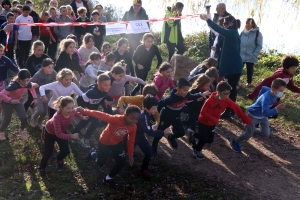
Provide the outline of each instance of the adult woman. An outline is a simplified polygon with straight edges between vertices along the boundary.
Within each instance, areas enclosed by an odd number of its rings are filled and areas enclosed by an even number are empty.
[[[130,9],[130,10],[125,13],[122,19],[122,21],[126,21],[143,20],[147,20],[149,19],[144,8],[142,6],[142,0],[133,0],[133,4]],[[137,34],[126,34],[122,35],[122,36],[127,38],[129,42],[129,48],[130,46],[129,52],[130,52],[132,56],[134,51],[140,44],[140,42],[144,34],[145,33],[141,33]],[[132,72],[131,75],[133,75]]]
[[[237,86],[241,76],[242,72],[243,65],[242,60],[240,54],[240,38],[239,34],[237,30],[237,24],[236,19],[232,16],[228,16],[224,18],[223,25],[224,29],[211,20],[207,18],[207,14],[201,14],[200,18],[207,21],[207,24],[217,32],[223,36],[224,38],[222,49],[222,53],[220,57],[219,68],[219,77],[223,76],[227,79],[229,84],[231,85],[232,89],[230,94],[228,94],[230,99],[235,102],[237,95]],[[223,118],[229,118],[233,113],[230,109],[226,109],[226,110],[222,115]]]
[[[241,50],[240,54],[244,65],[246,64],[247,72],[247,87],[251,87],[253,72],[254,62],[255,64],[258,60],[258,56],[262,48],[263,39],[262,35],[259,30],[253,18],[248,18],[246,21],[245,29],[241,32],[240,36],[241,40],[240,49]]]

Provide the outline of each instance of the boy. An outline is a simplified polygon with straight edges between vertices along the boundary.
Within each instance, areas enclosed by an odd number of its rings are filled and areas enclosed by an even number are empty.
[[[97,49],[101,50],[101,49],[105,35],[106,35],[106,30],[105,25],[91,25],[90,28],[93,35],[95,39],[95,45],[97,48]],[[100,13],[96,10],[95,9],[92,13],[92,20],[95,22],[102,22],[100,18]],[[106,22],[106,17],[105,20],[104,22]]]
[[[48,53],[49,57],[53,59],[54,61],[55,59],[55,58],[57,50],[57,36],[54,31],[54,29],[51,25],[50,30],[50,35],[51,41],[49,42],[49,46]],[[49,10],[49,13],[50,17],[49,17],[47,22],[52,23],[50,22],[55,22],[57,17],[57,14],[56,9],[51,7]]]
[[[291,90],[291,91],[296,93],[300,93],[300,87],[295,86],[293,79],[293,77],[295,74],[297,70],[299,63],[298,59],[294,56],[290,55],[284,55],[281,61],[281,64],[282,68],[280,68],[276,71],[275,71],[273,75],[265,79],[257,86],[253,92],[247,95],[248,99],[255,99],[258,95],[260,91],[263,86],[271,87],[272,81],[276,79],[277,78],[281,78],[285,81],[287,85],[287,89]],[[276,102],[275,101],[273,106],[274,107],[279,103],[280,99],[279,97]],[[276,114],[275,116],[271,116],[276,119]]]
[[[58,42],[62,41],[64,39],[70,34],[74,34],[74,27],[72,26],[55,26],[54,29],[54,31],[57,36]],[[63,22],[67,23],[69,22],[73,22],[73,20],[69,17],[67,15],[67,7],[65,6],[61,6],[60,9],[61,16],[58,18],[57,18],[55,22],[60,23],[58,22]]]
[[[17,9],[19,9],[20,13],[19,15],[23,14],[23,5],[19,5],[21,4],[17,5]]]
[[[9,0],[5,0],[1,2],[3,3],[1,4],[3,9],[5,10],[2,10],[2,15],[5,16],[10,12],[11,12],[11,4]]]
[[[12,2],[12,7],[15,8],[17,8],[17,4],[18,5],[21,3],[19,1],[15,0]]]
[[[191,141],[193,145],[193,153],[194,157],[200,160],[204,160],[205,158],[201,151],[206,143],[212,143],[214,139],[215,127],[219,121],[221,113],[223,113],[227,108],[231,108],[246,124],[250,124],[251,120],[246,116],[239,106],[235,103],[229,98],[230,92],[232,88],[227,82],[223,81],[218,83],[216,90],[218,91],[212,93],[210,97],[206,101],[203,106],[200,112],[198,119],[198,127],[199,133],[194,133],[194,136],[190,135],[189,141]],[[197,145],[193,137],[198,138],[199,140]]]
[[[272,81],[271,88],[262,85],[262,87],[258,96],[259,96],[255,103],[251,105],[248,109],[247,116],[251,119],[251,123],[246,126],[243,134],[242,134],[231,142],[231,147],[232,145],[233,150],[240,153],[241,152],[241,148],[239,144],[243,141],[247,141],[249,139],[255,134],[260,134],[268,138],[270,134],[270,131],[268,117],[272,116],[277,115],[279,111],[283,110],[285,107],[285,103],[278,104],[275,108],[270,107],[276,102],[277,98],[281,98],[285,89],[287,85],[283,79],[278,78]],[[262,129],[258,130],[254,127],[259,123],[261,128]]]
[[[14,63],[15,63],[14,56],[14,50],[18,49],[17,48],[18,36],[18,26],[14,25],[13,28],[13,29],[9,36],[7,47],[8,48],[5,52],[5,55]],[[2,24],[0,28],[1,29],[3,29],[7,24],[14,23],[15,21],[15,17],[13,13],[9,12],[6,16],[6,20],[8,20]],[[2,42],[3,45],[5,45],[7,41],[5,38]]]
[[[118,184],[115,183],[114,178],[122,169],[125,163],[125,154],[122,141],[125,136],[128,135],[128,139],[127,143],[129,162],[132,167],[134,160],[133,156],[134,148],[134,142],[135,140],[137,127],[136,124],[138,122],[140,115],[140,109],[136,106],[130,106],[126,108],[124,115],[111,115],[98,111],[91,110],[80,108],[82,107],[77,108],[77,111],[81,113],[98,119],[107,122],[108,124],[100,136],[98,144],[98,156],[93,149],[86,157],[86,161],[90,161],[92,159],[96,162],[99,167],[104,166],[109,155],[111,155],[115,159],[115,163],[113,167],[107,176],[102,181],[107,184],[113,188],[117,188]]]
[[[168,134],[167,138],[171,146],[176,150],[178,146],[176,139],[180,137],[184,136],[185,132],[184,128],[180,119],[181,110],[185,105],[188,101],[198,101],[202,98],[202,93],[191,94],[189,93],[190,85],[188,81],[184,78],[180,78],[177,83],[177,87],[171,91],[167,97],[159,102],[158,109],[160,113],[160,122],[157,129],[160,130],[164,130],[172,125],[173,131],[174,134]],[[163,137],[155,137],[153,141],[152,146],[153,154],[156,155],[157,153],[158,142]]]
[[[84,36],[87,32],[91,32],[87,30],[90,30],[90,27],[86,25],[81,25],[83,26],[75,26],[75,32],[79,42],[78,42],[79,44],[77,45],[81,46],[82,40]],[[84,7],[80,7],[80,9],[79,7],[77,11],[78,15],[78,19],[77,17],[76,22],[92,22],[86,17],[87,9]]]
[[[85,93],[81,95],[77,98],[77,102],[79,106],[86,108],[90,110],[98,110],[99,107],[101,103],[101,101],[107,101],[104,99],[108,92],[111,87],[111,79],[108,75],[104,74],[102,74],[97,77],[97,82],[98,83],[93,86]],[[77,125],[73,131],[74,133],[78,133],[80,132],[82,128],[84,128],[88,126],[89,122],[91,122],[89,127],[86,132],[83,138],[80,140],[83,147],[88,148],[90,148],[90,139],[93,134],[93,133],[97,128],[99,124],[99,120],[97,118],[91,117],[86,121],[81,120]]]
[[[32,34],[31,30],[31,26],[19,26],[18,33],[18,37],[19,57],[19,66],[22,70],[24,67],[24,65],[27,60],[30,50],[31,46]],[[33,23],[33,18],[30,16],[29,15],[30,11],[30,7],[26,5],[24,6],[23,7],[23,13],[19,16],[16,18],[15,22],[18,23],[23,23],[28,24]]]
[[[30,122],[31,127],[37,127],[42,130],[43,127],[42,124],[43,121],[48,112],[48,103],[44,103],[42,100],[39,90],[40,86],[48,84],[54,82],[56,79],[57,72],[54,69],[54,64],[53,60],[49,58],[45,58],[42,62],[42,69],[41,69],[34,74],[30,81],[37,84],[36,89],[38,104],[36,111],[32,114]],[[46,91],[46,96],[49,100],[50,98],[50,91]]]
[[[40,40],[44,43],[45,49],[44,48],[44,53],[47,54],[47,52],[50,42],[51,38],[50,37],[51,32],[50,31],[50,27],[48,26],[42,26],[38,27],[40,28]],[[49,14],[46,11],[47,4],[45,4],[43,9],[42,12],[41,18],[40,18],[38,22],[41,23],[47,23],[49,18]]]
[[[26,5],[30,7],[30,11],[29,15],[33,18],[33,22],[36,23],[38,23],[40,17],[39,16],[34,10],[34,5],[32,1],[28,0],[25,2],[25,6]],[[39,35],[39,28],[38,26],[34,26],[31,28],[32,34],[32,42],[36,41],[38,39]]]

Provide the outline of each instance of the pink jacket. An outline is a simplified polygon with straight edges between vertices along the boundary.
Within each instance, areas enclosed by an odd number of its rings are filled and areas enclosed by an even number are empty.
[[[37,98],[36,92],[34,86],[33,88],[31,83],[30,83],[25,87],[21,87],[19,83],[17,81],[13,81],[15,82],[10,83],[6,89],[2,90],[0,93],[0,99],[7,103],[9,103],[9,101],[13,99],[16,100],[21,100],[22,97],[29,89],[32,94],[33,98]]]
[[[177,86],[175,86],[172,79],[171,78],[167,78],[165,81],[163,78],[160,74],[157,74],[153,80],[153,82],[156,86],[158,90],[158,93],[156,97],[160,101],[163,96],[165,92],[169,87],[171,91],[173,89]]]

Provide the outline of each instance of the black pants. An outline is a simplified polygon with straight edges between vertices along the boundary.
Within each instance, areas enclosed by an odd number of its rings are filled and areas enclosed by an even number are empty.
[[[32,102],[34,99],[30,91],[28,89],[28,98],[26,102],[25,101],[24,106],[27,113],[28,108],[31,106]]]
[[[52,108],[48,107],[48,112],[49,118],[50,120],[53,116],[53,115],[58,111]]]
[[[49,57],[55,61],[55,59],[57,51],[57,42],[53,42],[53,40],[51,44],[50,43],[48,49],[48,53]]]
[[[141,70],[136,66],[135,68],[136,76],[141,79],[145,81],[147,80],[148,72],[149,74],[150,69],[141,69]],[[140,84],[137,84],[133,90],[131,94],[131,96],[135,96],[138,91],[139,93],[139,90],[141,95],[142,93],[142,91],[144,86]]]
[[[231,92],[229,96],[229,97],[232,101],[236,102],[237,94],[237,86],[239,82],[241,74],[232,74],[227,76],[226,75],[226,80],[227,78],[228,82],[232,88]]]
[[[247,74],[247,83],[252,83],[252,80],[254,68],[254,63],[245,62],[244,64],[243,62],[244,66],[246,63]]]
[[[41,34],[40,39],[44,44],[45,47],[44,52],[46,55],[49,47],[50,42],[49,44],[50,40],[50,36],[42,36]]]
[[[96,37],[95,38],[95,47],[101,52],[103,41],[103,36],[99,36],[101,37],[98,36]]]
[[[169,54],[169,61],[170,61],[172,57],[175,52],[175,48],[177,48],[177,54],[183,54],[186,50],[186,48],[183,42],[184,41],[179,41],[178,44],[168,42],[167,45],[168,50]]]
[[[14,43],[13,42],[8,44],[8,49],[5,49],[4,54],[5,52],[5,56],[7,56],[15,65],[14,54]]]
[[[123,143],[121,142],[115,145],[105,145],[100,142],[98,142],[98,155],[95,155],[95,154],[92,156],[94,160],[97,164],[100,167],[104,166],[108,157],[108,156],[112,156],[115,160],[115,163],[112,169],[111,170],[110,169],[109,176],[113,178],[114,177],[121,171],[125,164],[125,152],[123,147]]]
[[[20,39],[18,44],[19,52],[19,66],[21,69],[25,68],[25,62],[26,62],[29,55],[30,50],[31,46],[31,40],[25,41],[21,41]]]
[[[40,169],[45,169],[47,165],[47,163],[50,157],[52,156],[54,144],[56,142],[58,143],[60,151],[57,155],[57,161],[62,160],[67,156],[71,153],[70,152],[68,144],[68,140],[66,140],[59,138],[55,135],[48,133],[44,128],[45,133],[45,137],[44,144],[45,148],[44,152],[40,165]]]
[[[214,141],[215,127],[216,126],[210,126],[203,124],[200,122],[198,122],[199,132],[200,133],[194,133],[194,137],[199,139],[198,143],[193,143],[193,149],[194,147],[197,151],[201,151],[206,143],[212,143]]]

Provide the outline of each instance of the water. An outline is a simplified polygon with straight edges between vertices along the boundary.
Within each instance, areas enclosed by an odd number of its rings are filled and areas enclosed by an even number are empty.
[[[300,43],[297,37],[300,30],[300,19],[298,16],[299,7],[292,5],[286,1],[278,0],[237,0],[233,1],[224,1],[227,7],[227,11],[243,22],[240,31],[241,32],[244,26],[246,18],[252,17],[256,20],[262,34],[264,42],[263,47],[264,50],[272,49],[276,49],[282,53],[300,54]],[[143,7],[145,8],[150,19],[163,18],[165,13],[165,9],[167,5],[171,5],[177,1],[171,0],[143,0]],[[205,30],[209,30],[206,23],[198,18],[191,19],[190,17],[186,19],[182,20],[182,26],[183,34],[185,35]],[[183,15],[199,13],[205,13],[204,3],[209,1],[185,0],[180,1],[185,4]],[[132,0],[123,0],[114,5],[124,13],[128,10],[132,4]],[[157,22],[151,24],[151,29],[155,31],[161,31],[162,27],[162,22]],[[216,6],[219,1],[214,0],[209,2],[211,6],[211,14],[213,15]],[[111,4],[101,0],[102,5],[105,6]],[[166,2],[168,3],[161,3]]]

